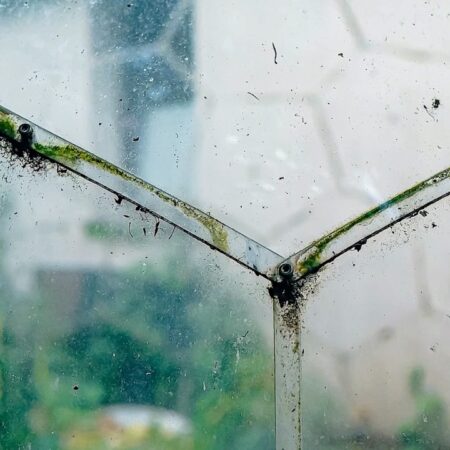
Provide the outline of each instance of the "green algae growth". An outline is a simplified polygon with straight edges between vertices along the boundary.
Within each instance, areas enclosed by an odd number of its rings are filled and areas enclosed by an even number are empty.
[[[16,136],[16,128],[17,128],[15,124],[8,115],[2,112],[0,112],[0,134],[1,134],[9,138],[14,139]]]
[[[367,221],[371,219],[377,215],[393,206],[398,204],[414,195],[429,186],[450,177],[450,168],[448,168],[424,181],[417,184],[383,203],[364,213],[340,227],[311,244],[309,248],[313,251],[307,255],[304,259],[299,259],[297,263],[297,270],[302,276],[314,272],[320,267],[323,262],[321,258],[323,252],[330,243],[334,241],[357,225]]]
[[[228,238],[228,234],[223,224],[202,212],[154,187],[141,179],[123,170],[111,163],[91,153],[71,145],[59,146],[44,145],[39,143],[35,143],[32,148],[40,154],[57,161],[71,165],[76,165],[82,162],[92,165],[102,170],[139,186],[156,195],[162,200],[181,210],[186,216],[195,220],[208,230],[210,234],[212,242],[216,248],[226,253],[229,251]]]

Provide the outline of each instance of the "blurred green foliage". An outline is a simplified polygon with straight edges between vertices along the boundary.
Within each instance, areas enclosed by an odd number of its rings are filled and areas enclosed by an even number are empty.
[[[416,405],[416,412],[414,417],[402,426],[399,432],[399,439],[402,444],[402,448],[406,448],[410,450],[434,450],[448,448],[445,444],[447,433],[445,403],[439,396],[427,390],[425,386],[425,370],[421,367],[416,367],[411,372],[409,378],[409,388]]]
[[[17,295],[8,285],[6,276],[1,276],[0,293],[0,449],[45,449],[86,450],[118,448],[126,450],[155,449],[274,449],[274,436],[272,355],[264,344],[257,324],[244,318],[250,316],[238,292],[205,290],[205,278],[197,271],[173,262],[157,273],[139,266],[135,270],[119,272],[92,272],[74,275],[70,286],[53,284],[60,274],[41,274],[38,278],[39,289],[31,296]],[[105,406],[124,405],[146,405],[176,411],[189,420],[192,426],[191,433],[165,433],[158,427],[150,426],[137,431],[120,432],[105,426]]]
[[[409,373],[409,377],[405,380],[415,404],[415,410],[412,418],[403,424],[397,432],[383,434],[372,429],[369,422],[362,426],[357,427],[349,416],[349,412],[339,392],[327,386],[326,380],[318,373],[304,374],[303,397],[303,404],[306,411],[303,418],[303,440],[304,448],[308,450],[364,450],[368,449],[379,450],[449,450],[449,433],[447,427],[447,415],[445,407],[445,401],[436,394],[427,389],[425,383],[425,370],[421,367],[416,367]]]

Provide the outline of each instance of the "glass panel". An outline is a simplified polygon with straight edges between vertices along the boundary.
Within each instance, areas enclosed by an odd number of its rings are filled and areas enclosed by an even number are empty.
[[[187,194],[192,187],[193,149],[195,145],[193,137],[193,22],[191,2],[183,0],[158,0],[147,2],[92,0],[69,0],[18,2],[6,0],[0,2],[0,22],[1,26],[0,47],[4,64],[8,66],[9,75],[0,74],[2,89],[0,103],[35,121],[42,126],[145,178],[177,195]]]
[[[416,449],[420,450],[446,448],[450,445],[449,423],[450,403],[447,374],[450,370],[450,359],[448,350],[450,306],[448,296],[450,285],[448,275],[449,247],[447,241],[450,216],[450,201],[447,197],[381,233],[357,248],[338,257],[303,286],[305,301],[303,313],[303,365],[302,404],[304,415],[304,446],[305,450],[320,449]]]
[[[274,449],[273,342],[271,302],[267,294],[267,281],[253,274],[123,200],[41,159],[12,153],[10,146],[0,139],[0,170],[3,189],[1,194],[0,337],[0,448],[85,450],[118,449]]]
[[[201,37],[196,60],[201,74],[200,89],[207,97],[201,104],[205,150],[201,155],[207,208],[230,223],[283,255],[292,253],[341,223],[449,165],[448,151],[449,131],[441,119],[449,100],[445,82],[449,74],[449,54],[448,13],[439,3],[414,0],[390,1],[355,0],[291,1],[264,1],[228,2],[204,0],[198,3]],[[215,184],[208,183],[211,171]],[[240,200],[227,204],[228,197]]]
[[[0,103],[135,173],[206,211],[286,256],[351,217],[447,166],[449,132],[442,117],[450,101],[446,89],[449,67],[448,12],[437,3],[415,0],[387,1],[352,0],[294,1],[264,1],[227,2],[215,0],[155,0],[150,2],[91,0],[24,1],[0,0],[0,48],[5,69],[0,75]]]

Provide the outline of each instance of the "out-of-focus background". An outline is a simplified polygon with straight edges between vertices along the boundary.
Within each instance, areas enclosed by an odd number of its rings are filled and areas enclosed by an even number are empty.
[[[450,2],[343,0],[303,1],[123,0],[0,0],[0,103],[73,142],[117,164],[206,211],[286,257],[344,221],[449,165],[448,91]],[[6,448],[205,448],[273,448],[272,337],[270,302],[263,282],[182,238],[168,239],[172,230],[153,236],[154,228],[121,209],[110,199],[100,202],[94,188],[69,180],[22,170],[16,165],[3,167],[2,325],[4,332],[0,447]],[[439,210],[424,223],[380,240],[382,248],[393,249],[372,257],[365,247],[354,256],[359,261],[335,267],[334,284],[325,277],[324,297],[315,298],[305,318],[305,353],[318,356],[306,365],[304,388],[310,396],[305,411],[305,448],[446,448],[446,437],[436,429],[448,427],[444,356],[440,352],[446,339],[449,283],[447,264],[449,253],[445,214]],[[105,355],[120,354],[146,358],[144,375],[158,367],[157,381],[143,383],[134,364],[122,361],[115,366]],[[208,376],[227,384],[213,391],[224,397],[205,400]],[[175,420],[179,427],[166,439],[162,429]],[[66,399],[59,391],[64,375],[72,397]],[[79,379],[91,381],[89,398],[79,398],[85,392]],[[180,353],[169,357],[163,343]],[[137,428],[128,442],[122,435]],[[356,329],[345,323],[354,317]]]

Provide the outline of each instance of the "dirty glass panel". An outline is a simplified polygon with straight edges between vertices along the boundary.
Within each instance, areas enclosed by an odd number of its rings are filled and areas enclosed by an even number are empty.
[[[0,103],[35,120],[39,124],[111,161],[144,177],[178,195],[192,186],[191,172],[195,167],[193,130],[194,100],[193,63],[194,47],[193,2],[184,0],[129,1],[87,0],[34,0],[26,2],[2,0],[0,4],[0,46],[2,62],[9,72],[0,74],[1,84]]]
[[[448,224],[450,219],[450,201],[447,197],[395,225],[327,265],[304,285],[302,362],[303,366],[302,399],[304,448],[326,450],[368,449],[410,449],[425,450],[450,448],[450,399],[448,387],[450,368],[448,345],[450,325]]]
[[[11,155],[9,146],[0,140],[1,215],[0,304],[0,448],[85,450],[118,449],[274,449],[273,344],[271,303],[266,290],[266,281],[187,237],[179,231],[110,193],[40,159],[20,154]]]
[[[0,75],[0,103],[198,206],[286,257],[340,223],[449,165],[448,150],[449,133],[445,118],[450,98],[446,89],[449,67],[448,12],[443,4],[416,0],[380,1],[359,0],[285,1],[160,0],[148,1],[116,0],[40,0],[26,1],[0,0],[0,48],[5,69]]]
[[[449,71],[448,5],[440,2],[372,0],[240,1],[205,0],[196,3],[198,43],[195,61],[201,77],[198,82],[199,110],[203,121],[200,181],[205,208],[281,254],[292,253],[338,225],[449,165],[449,133],[445,118],[449,97],[446,81]]]

